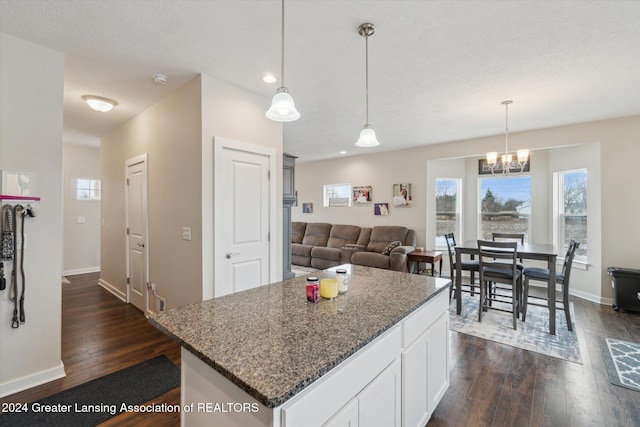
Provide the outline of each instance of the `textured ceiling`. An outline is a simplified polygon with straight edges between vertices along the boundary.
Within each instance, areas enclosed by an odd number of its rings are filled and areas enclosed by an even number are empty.
[[[503,99],[513,99],[509,123],[512,132],[640,114],[640,2],[636,1],[455,1],[322,1],[286,0],[286,83],[303,118],[285,125],[285,150],[300,157],[302,161],[335,157],[341,149],[353,154],[397,149],[501,133],[504,127]],[[234,1],[22,1],[0,0],[0,31],[66,52],[64,104],[65,142],[92,142],[199,74],[211,75],[265,96],[265,112],[278,84],[266,84],[260,80],[265,71],[280,75],[280,2],[272,0]],[[362,22],[374,22],[377,32],[369,39],[370,73],[370,121],[382,145],[369,150],[353,146],[365,121],[364,88],[364,39],[355,31]],[[88,109],[80,97],[85,94],[95,94],[116,99],[120,103],[110,114],[98,114]],[[166,86],[154,85],[151,75],[164,73],[171,79]]]

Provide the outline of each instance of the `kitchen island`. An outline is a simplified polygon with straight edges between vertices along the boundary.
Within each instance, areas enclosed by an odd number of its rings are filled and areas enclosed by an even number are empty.
[[[182,345],[182,380],[181,385],[182,425],[267,426],[356,425],[424,425],[449,385],[448,293],[450,280],[359,266],[346,265],[318,272],[320,278],[335,277],[335,268],[348,268],[349,288],[346,294],[314,304],[306,303],[305,276],[291,279],[151,315],[150,322]]]

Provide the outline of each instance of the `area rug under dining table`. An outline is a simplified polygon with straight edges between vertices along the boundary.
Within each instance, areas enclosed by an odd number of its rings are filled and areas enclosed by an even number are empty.
[[[482,322],[478,322],[478,295],[473,296],[465,293],[462,297],[462,311],[460,315],[456,315],[456,300],[452,299],[449,310],[450,316],[450,330],[478,337],[576,363],[582,364],[579,341],[573,310],[573,303],[569,303],[573,322],[573,331],[568,331],[565,315],[562,310],[556,310],[556,335],[549,334],[549,317],[547,308],[528,305],[526,322],[517,321],[517,330],[513,330],[511,314],[494,310],[489,310],[483,314]]]

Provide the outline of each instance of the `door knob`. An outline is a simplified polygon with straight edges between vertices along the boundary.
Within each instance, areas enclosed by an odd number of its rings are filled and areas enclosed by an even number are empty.
[[[230,259],[232,257],[236,255],[239,255],[239,253],[234,253],[228,252],[225,254],[225,258]]]

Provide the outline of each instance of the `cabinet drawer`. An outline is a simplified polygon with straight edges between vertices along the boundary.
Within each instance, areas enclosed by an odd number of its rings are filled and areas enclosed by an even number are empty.
[[[400,325],[396,325],[321,378],[298,395],[283,405],[282,410],[282,427],[321,425],[340,410],[342,406],[356,396],[395,359],[399,357],[401,350],[401,330]]]
[[[403,334],[402,347],[406,348],[420,336],[437,319],[448,309],[449,304],[448,291],[443,291],[436,297],[422,306],[409,316],[402,322]]]

